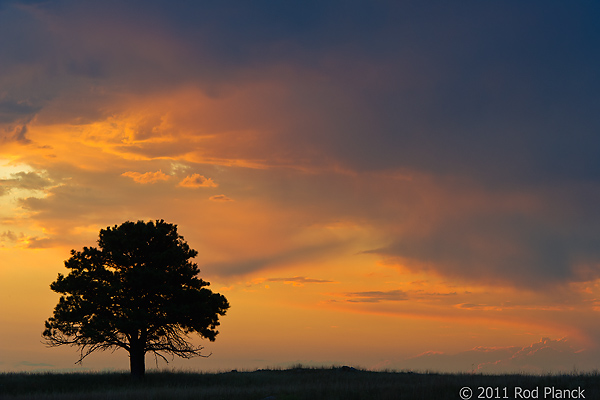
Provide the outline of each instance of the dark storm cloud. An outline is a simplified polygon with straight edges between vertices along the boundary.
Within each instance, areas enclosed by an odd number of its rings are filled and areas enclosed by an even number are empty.
[[[594,105],[600,100],[599,54],[600,31],[596,23],[600,8],[595,4],[534,3],[525,5],[516,3],[481,3],[412,5],[389,2],[345,2],[269,3],[188,4],[175,8],[156,2],[152,6],[168,15],[166,25],[192,52],[186,56],[189,64],[220,79],[230,79],[241,71],[258,69],[275,64],[288,65],[297,70],[310,71],[322,80],[320,84],[297,92],[289,102],[298,107],[298,119],[278,133],[281,146],[291,149],[292,157],[315,151],[359,170],[408,168],[435,173],[466,175],[487,183],[526,184],[569,179],[597,180],[600,176],[600,161],[595,151],[599,144],[600,117]],[[304,121],[299,115],[311,115]]]
[[[592,280],[600,277],[600,239],[600,213],[596,205],[600,198],[600,190],[597,185],[589,183],[584,185],[565,185],[526,192],[529,199],[501,199],[509,193],[497,191],[482,200],[480,204],[473,203],[462,210],[464,200],[454,201],[450,193],[442,193],[438,202],[421,210],[415,209],[415,226],[401,234],[390,235],[391,242],[388,246],[368,251],[386,257],[397,258],[400,263],[416,269],[432,269],[444,275],[493,284],[499,283],[532,288],[543,288],[549,285],[565,285],[571,282]],[[467,193],[466,198],[478,195]]]
[[[527,184],[569,179],[599,180],[600,160],[596,155],[600,117],[595,106],[600,100],[600,53],[599,5],[592,3],[533,2],[525,4],[514,2],[427,3],[310,1],[306,2],[180,2],[174,4],[161,1],[87,2],[59,1],[21,7],[5,7],[1,50],[9,67],[43,65],[44,85],[32,86],[35,76],[19,87],[39,99],[47,99],[78,86],[95,84],[141,92],[191,83],[218,97],[228,85],[237,85],[266,73],[276,65],[314,75],[319,83],[293,94],[286,102],[297,110],[287,126],[277,131],[277,144],[293,159],[332,160],[357,170],[407,168],[436,173],[465,175],[486,183]]]
[[[394,255],[410,261],[417,261],[421,268],[433,267],[447,275],[480,281],[497,282],[511,282],[518,286],[539,286],[548,283],[567,283],[574,280],[596,278],[600,273],[596,266],[600,256],[600,240],[573,232],[563,228],[553,229],[543,222],[535,221],[522,216],[469,216],[459,221],[449,221],[436,227],[435,231],[423,237],[406,236],[390,246],[373,252],[385,255]],[[581,271],[581,267],[589,267],[589,270]]]
[[[8,123],[13,122],[18,119],[24,116],[28,116],[33,115],[41,109],[41,106],[37,105],[28,104],[27,102],[19,102],[6,100],[4,101],[0,101],[0,123]]]
[[[355,104],[334,114],[328,123],[345,128],[335,138],[324,141],[329,151],[356,169],[373,169],[405,167],[437,173],[465,175],[489,183],[535,183],[568,179],[598,179],[600,175],[600,163],[595,151],[599,143],[600,118],[594,106],[599,100],[600,77],[594,72],[600,65],[597,51],[600,35],[593,15],[598,15],[597,7],[541,4],[524,6],[506,2],[448,6],[443,15],[439,10],[387,27],[388,43],[379,54],[370,54],[359,48],[354,61],[369,60],[366,72],[378,62],[389,67],[380,78],[388,88],[363,86],[358,72],[338,79],[355,79],[358,83],[346,82],[348,94],[355,98]],[[384,35],[375,35],[370,40],[384,40]],[[317,124],[311,131],[321,132]]]

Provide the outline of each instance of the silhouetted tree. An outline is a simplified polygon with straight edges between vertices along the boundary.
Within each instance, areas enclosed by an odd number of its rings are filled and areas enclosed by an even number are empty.
[[[57,280],[50,285],[51,290],[63,294],[55,308],[53,316],[46,321],[43,334],[49,346],[71,345],[80,347],[79,363],[93,351],[123,348],[129,352],[132,376],[142,377],[145,372],[145,353],[150,352],[167,361],[163,354],[188,358],[195,356],[208,357],[201,354],[202,347],[195,347],[188,342],[189,334],[195,333],[213,342],[218,333],[219,317],[225,315],[229,305],[225,297],[206,288],[210,284],[198,278],[199,270],[197,265],[189,260],[199,254],[190,247],[177,232],[177,226],[159,220],[155,222],[128,222],[99,231],[98,248],[86,247],[80,252],[72,250],[71,256],[64,264],[71,272],[66,276],[59,274]]]

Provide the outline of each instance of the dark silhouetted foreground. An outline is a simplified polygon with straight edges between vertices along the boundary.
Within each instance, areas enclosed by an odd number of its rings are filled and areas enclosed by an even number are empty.
[[[160,220],[155,222],[128,222],[100,231],[98,248],[85,247],[82,252],[71,250],[71,258],[64,263],[71,272],[66,276],[59,274],[57,280],[51,284],[51,290],[63,294],[55,308],[53,316],[46,321],[43,335],[50,346],[71,345],[80,347],[80,362],[93,351],[122,348],[129,351],[131,374],[140,378],[145,372],[145,353],[150,352],[166,360],[162,353],[187,358],[201,355],[202,347],[195,347],[187,341],[188,334],[195,333],[213,342],[218,333],[219,317],[225,315],[229,305],[225,297],[206,288],[210,284],[198,278],[199,270],[197,265],[189,260],[197,255],[177,232],[177,226]]]
[[[425,374],[401,372],[373,372],[341,368],[317,369],[296,368],[288,370],[265,370],[250,372],[233,372],[213,374],[187,373],[149,372],[143,380],[133,379],[124,373],[80,374],[0,374],[0,389],[4,400],[34,398],[40,400],[70,399],[83,398],[90,400],[111,399],[119,400],[198,399],[213,400],[217,399],[238,400],[244,399],[303,400],[353,400],[365,399],[390,400],[394,399],[411,400],[460,400],[460,390],[466,387],[473,389],[473,399],[477,398],[480,391],[477,387],[496,388],[507,388],[509,394],[508,399],[512,399],[515,386],[527,389],[550,387],[561,389],[585,389],[585,399],[600,399],[600,380],[598,374],[589,374],[546,376],[511,375],[497,376],[465,374]],[[543,398],[541,391],[538,398]]]

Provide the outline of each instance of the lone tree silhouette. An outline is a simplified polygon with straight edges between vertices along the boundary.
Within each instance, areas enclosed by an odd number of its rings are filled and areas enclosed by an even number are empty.
[[[163,354],[188,358],[195,356],[209,357],[201,354],[202,347],[196,347],[188,342],[189,334],[195,333],[213,342],[218,333],[219,317],[225,314],[230,305],[225,297],[206,288],[210,284],[197,277],[199,270],[198,265],[189,261],[199,253],[191,248],[177,232],[177,226],[159,219],[155,222],[126,222],[120,225],[101,230],[99,235],[98,248],[86,247],[80,252],[73,250],[65,265],[71,272],[66,276],[59,274],[57,280],[49,286],[52,290],[63,295],[56,306],[52,317],[46,321],[43,336],[50,347],[65,345],[78,346],[81,352],[78,363],[95,350],[124,349],[129,351],[131,374],[136,377],[142,377],[145,372],[145,353],[150,352],[167,361]]]

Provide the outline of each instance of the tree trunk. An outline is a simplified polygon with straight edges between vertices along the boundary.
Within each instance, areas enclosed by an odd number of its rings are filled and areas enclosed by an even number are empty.
[[[132,343],[130,343],[130,362],[131,376],[137,378],[142,378],[145,373],[145,351],[143,343],[140,343],[140,341],[135,341]]]

